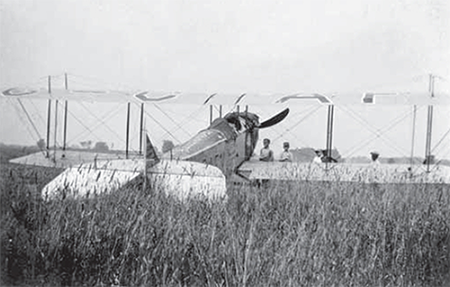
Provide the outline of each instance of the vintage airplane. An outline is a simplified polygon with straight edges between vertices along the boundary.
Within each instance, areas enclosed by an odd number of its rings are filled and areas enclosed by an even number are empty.
[[[50,78],[48,89],[35,89],[13,88],[1,92],[4,98],[17,100],[20,104],[21,99],[40,98],[48,100],[48,119],[50,123],[51,101],[65,100],[65,118],[67,119],[67,101],[113,101],[126,102],[128,106],[127,127],[127,150],[125,156],[114,156],[110,154],[94,153],[66,150],[54,151],[52,158],[49,154],[50,128],[47,129],[47,153],[38,153],[11,160],[15,163],[66,168],[61,174],[44,187],[43,194],[46,198],[54,198],[63,194],[78,197],[89,196],[89,194],[109,192],[122,186],[142,175],[154,186],[183,199],[193,196],[204,196],[211,199],[226,198],[226,180],[237,176],[249,182],[262,179],[271,180],[374,182],[383,183],[450,183],[450,167],[439,165],[431,167],[429,162],[426,167],[407,164],[394,164],[375,166],[365,164],[329,163],[319,164],[299,162],[263,162],[253,157],[258,140],[259,130],[270,127],[284,120],[290,112],[288,108],[260,124],[258,115],[248,111],[248,106],[262,104],[260,95],[244,94],[232,97],[228,95],[207,94],[155,93],[146,92],[132,93],[116,91],[74,90],[67,89],[67,79],[65,89],[51,89]],[[186,104],[219,105],[226,104],[234,106],[237,110],[213,120],[211,107],[209,127],[201,131],[189,140],[158,158],[148,137],[144,132],[143,112],[145,104]],[[433,92],[431,97],[410,93],[364,93],[361,101],[361,95],[350,97],[334,97],[318,94],[266,95],[268,105],[293,106],[311,101],[328,106],[326,151],[331,157],[334,115],[334,106],[354,104],[371,105],[376,101],[389,105],[427,105],[429,110],[428,121],[432,120],[433,105],[450,105],[449,95]],[[145,151],[142,156],[128,157],[128,135],[130,102],[138,102],[141,106],[140,138]],[[431,155],[431,125],[427,133],[427,144],[426,159]],[[64,142],[65,144],[66,119],[64,125]],[[238,111],[241,105],[246,107],[244,111]]]

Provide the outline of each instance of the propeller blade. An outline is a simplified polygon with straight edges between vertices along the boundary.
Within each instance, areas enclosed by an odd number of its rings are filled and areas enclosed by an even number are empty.
[[[261,123],[258,128],[265,128],[270,127],[280,122],[285,119],[289,112],[289,108],[286,108],[286,109],[269,119]]]

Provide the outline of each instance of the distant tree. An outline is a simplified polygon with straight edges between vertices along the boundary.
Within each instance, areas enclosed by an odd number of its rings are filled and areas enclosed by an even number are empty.
[[[165,153],[173,149],[174,147],[174,145],[172,141],[168,140],[164,140],[163,143],[162,148],[162,152]]]
[[[341,161],[342,157],[337,149],[335,148],[336,149],[332,149],[331,154],[332,158],[338,161],[338,162]]]
[[[69,148],[74,149],[80,149],[80,146],[76,144],[73,144],[69,146],[71,147]]]
[[[41,151],[42,150],[45,148],[46,144],[45,140],[43,139],[39,139],[38,143],[37,141],[37,145]]]
[[[109,149],[108,144],[107,146],[106,142],[97,142],[94,147],[94,150],[97,151],[108,151]]]
[[[86,141],[80,142],[81,147],[85,149],[90,149],[92,144],[92,141],[88,140],[90,141]]]

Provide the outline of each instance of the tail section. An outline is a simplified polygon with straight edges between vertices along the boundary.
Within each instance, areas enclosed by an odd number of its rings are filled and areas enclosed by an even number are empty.
[[[220,169],[214,166],[196,162],[165,160],[160,160],[148,136],[146,136],[144,162],[142,158],[96,161],[67,169],[43,188],[44,199],[49,200],[68,197],[77,198],[86,198],[96,195],[109,193],[124,186],[144,173],[145,182],[149,181],[153,189],[160,190],[183,201],[191,197],[202,198],[209,200],[219,200],[226,199],[226,179]]]
[[[146,137],[146,154],[145,152],[146,166],[148,168],[152,167],[161,161],[159,159],[154,147],[151,142],[147,134]]]

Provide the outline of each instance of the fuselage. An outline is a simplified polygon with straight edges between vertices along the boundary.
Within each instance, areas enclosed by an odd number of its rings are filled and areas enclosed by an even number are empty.
[[[258,118],[255,114],[249,113],[231,113],[222,118],[215,119],[208,128],[199,132],[192,138],[186,142],[180,145],[175,147],[170,151],[164,154],[162,158],[176,160],[193,161],[215,166],[219,168],[223,173],[227,177],[231,176],[240,165],[251,157],[255,148],[258,137]]]

